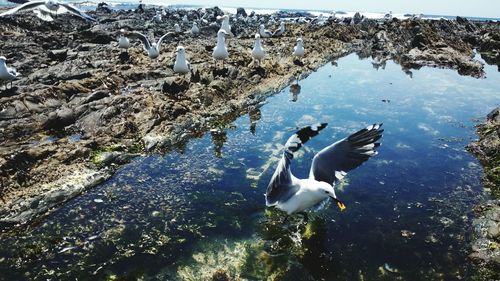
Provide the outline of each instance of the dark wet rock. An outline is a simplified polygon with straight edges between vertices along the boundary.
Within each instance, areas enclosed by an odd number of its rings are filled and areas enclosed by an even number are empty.
[[[176,96],[181,93],[185,91],[189,88],[189,81],[186,79],[179,77],[168,77],[163,84],[162,89],[163,92],[173,96]]]
[[[49,130],[60,130],[69,125],[73,124],[76,120],[76,116],[74,110],[69,108],[63,108],[49,114],[46,120],[43,124],[44,129]]]
[[[475,155],[479,159],[485,170],[485,175],[483,178],[485,186],[491,190],[492,194],[498,198],[500,198],[500,108],[496,108],[488,114],[485,122],[477,127],[477,132],[479,135],[479,140],[468,145],[467,149]]]
[[[479,140],[469,145],[467,149],[479,159],[484,168],[485,172],[483,179],[486,188],[490,189],[496,200],[491,200],[476,207],[475,210],[476,218],[473,222],[474,236],[471,245],[472,252],[469,256],[479,267],[486,276],[489,276],[491,272],[500,272],[500,198],[500,167],[500,108],[496,108],[488,114],[485,122],[477,127],[477,131],[479,135]]]
[[[483,267],[498,271],[500,268],[500,200],[491,200],[475,208],[477,218],[473,222],[474,236],[471,245],[472,251],[469,256],[475,263]]]
[[[104,13],[108,13],[108,14],[112,12],[112,10],[110,9],[108,4],[104,2],[100,2],[102,3],[99,3],[96,9],[96,12]]]
[[[247,17],[247,14],[244,8],[239,7],[238,9],[237,7],[237,11],[236,15],[237,17],[241,16],[243,17]]]
[[[51,60],[64,61],[66,60],[67,56],[68,49],[61,49],[59,50],[52,50],[48,52],[48,56]]]
[[[356,12],[352,19],[351,24],[352,24],[356,25],[361,23],[365,18],[358,12]]]

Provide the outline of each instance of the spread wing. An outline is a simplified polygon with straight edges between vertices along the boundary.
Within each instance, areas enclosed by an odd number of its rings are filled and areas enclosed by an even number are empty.
[[[333,185],[336,182],[340,180],[350,171],[356,168],[373,156],[378,153],[374,150],[381,145],[377,142],[382,136],[383,129],[380,129],[383,124],[374,124],[351,135],[325,148],[314,156],[309,177],[319,181],[323,181]]]
[[[60,5],[67,9],[69,13],[73,14],[90,21],[98,21],[92,17],[91,17],[83,12],[77,8],[69,4],[65,3],[60,3]]]
[[[266,206],[275,206],[278,202],[287,200],[298,191],[298,186],[292,184],[292,180],[293,176],[290,170],[291,161],[293,160],[293,153],[300,149],[307,141],[318,134],[323,129],[328,125],[325,123],[315,125],[302,128],[289,138],[286,143],[282,156],[274,173],[268,185],[266,192]]]
[[[22,11],[34,9],[41,5],[45,5],[45,1],[31,1],[16,7],[1,14],[0,13],[0,17],[2,16],[11,15],[16,13],[20,11]]]
[[[151,47],[150,41],[149,40],[146,36],[141,33],[133,31],[130,34],[130,38],[132,38],[139,39],[143,44],[146,51],[148,51]]]
[[[158,41],[157,46],[158,44],[158,48],[160,51],[162,41],[165,39],[165,38],[174,36],[176,34],[173,32],[167,32],[167,33],[160,37],[160,39]]]

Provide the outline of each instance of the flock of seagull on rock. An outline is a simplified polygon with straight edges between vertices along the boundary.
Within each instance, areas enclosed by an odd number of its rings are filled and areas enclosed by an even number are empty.
[[[44,0],[40,1],[31,1],[16,7],[1,14],[0,17],[15,14],[22,11],[32,10],[41,18],[45,20],[53,20],[52,16],[57,16],[58,14],[69,13],[90,21],[96,22],[98,21],[72,5],[56,0]],[[147,54],[150,59],[155,59],[159,57],[161,48],[162,41],[167,37],[171,37],[181,32],[180,24],[174,24],[174,32],[168,32],[159,38],[156,43],[143,34],[135,31],[127,31],[121,28],[118,40],[118,47],[125,50],[131,47],[130,39],[137,39],[141,41]],[[224,67],[224,60],[229,59],[229,54],[225,40],[227,35],[234,37],[231,31],[230,18],[227,14],[217,18],[222,20],[221,26],[217,34],[217,41],[212,53],[215,62],[221,61]],[[255,34],[255,43],[250,55],[258,62],[259,68],[262,60],[266,57],[266,52],[262,45],[261,38],[277,37],[283,35],[285,31],[285,23],[281,22],[278,28],[273,32],[267,30],[263,24],[260,25],[258,33]],[[173,69],[175,73],[186,74],[190,72],[191,68],[189,63],[186,59],[186,52],[184,46],[178,46],[176,50],[176,58]],[[12,81],[20,79],[20,75],[12,68],[7,67],[6,62],[6,58],[2,56],[0,59],[0,80],[10,82],[12,88]],[[304,57],[305,51],[302,38],[297,38],[292,55],[299,58]],[[158,10],[152,20],[154,22],[162,22],[162,17],[166,14],[164,10]],[[194,35],[201,33],[197,22],[194,21],[191,28],[190,33]],[[183,23],[189,22],[186,14],[182,19]]]
[[[319,206],[331,198],[336,202],[340,209],[345,209],[344,203],[337,198],[333,187],[349,172],[362,164],[377,153],[376,149],[381,145],[377,142],[382,136],[381,124],[374,124],[351,135],[325,148],[315,155],[311,166],[309,179],[298,179],[291,172],[291,162],[294,154],[300,147],[326,127],[326,123],[303,128],[288,139],[281,158],[266,191],[266,206],[275,207],[291,214]],[[180,26],[176,23],[175,32],[169,32],[160,37],[157,42],[150,41],[148,37],[138,32],[127,32],[122,29],[118,41],[119,48],[127,50],[131,45],[128,37],[140,40],[143,44],[149,58],[154,59],[159,58],[162,41],[166,38],[180,32]],[[73,6],[52,0],[29,2],[4,13],[0,16],[15,14],[20,11],[41,8],[47,10],[51,13],[61,13],[63,7],[66,11],[88,20],[96,21]],[[217,42],[212,54],[215,61],[228,59],[229,55],[225,42],[225,35],[232,35],[228,15],[223,15],[220,29],[217,34]],[[255,36],[255,43],[251,53],[252,57],[260,64],[266,55],[260,39],[283,35],[286,26],[281,22],[278,29],[273,32],[266,30],[264,25],[260,25],[259,31]],[[190,72],[190,66],[183,46],[178,46],[176,50],[176,58],[173,68],[175,73],[185,74]],[[6,57],[0,56],[0,80],[11,81],[18,79],[18,73],[13,69],[6,66]],[[293,52],[293,56],[302,57],[305,52],[302,39],[298,37]],[[163,15],[159,10],[152,20],[159,23]],[[190,32],[194,34],[199,33],[199,29],[195,21]],[[187,16],[183,16],[183,22],[188,23]]]

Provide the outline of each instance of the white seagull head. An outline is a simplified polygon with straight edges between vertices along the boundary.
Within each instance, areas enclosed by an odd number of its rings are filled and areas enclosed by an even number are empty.
[[[176,53],[181,54],[185,54],[185,48],[182,46],[178,46],[176,49]]]
[[[225,30],[221,29],[220,29],[217,34],[218,38],[222,38],[220,37],[224,38],[226,34],[227,35],[228,34]]]

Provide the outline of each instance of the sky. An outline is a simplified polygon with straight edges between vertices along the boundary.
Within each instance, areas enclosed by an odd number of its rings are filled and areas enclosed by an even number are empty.
[[[377,12],[384,12],[393,11],[393,13],[419,13],[439,15],[487,17],[500,18],[500,0],[287,0],[241,0],[237,1],[233,0],[170,0],[170,4],[188,4],[210,6],[226,6],[233,7],[237,6],[257,8],[281,8],[319,10],[335,10]]]

